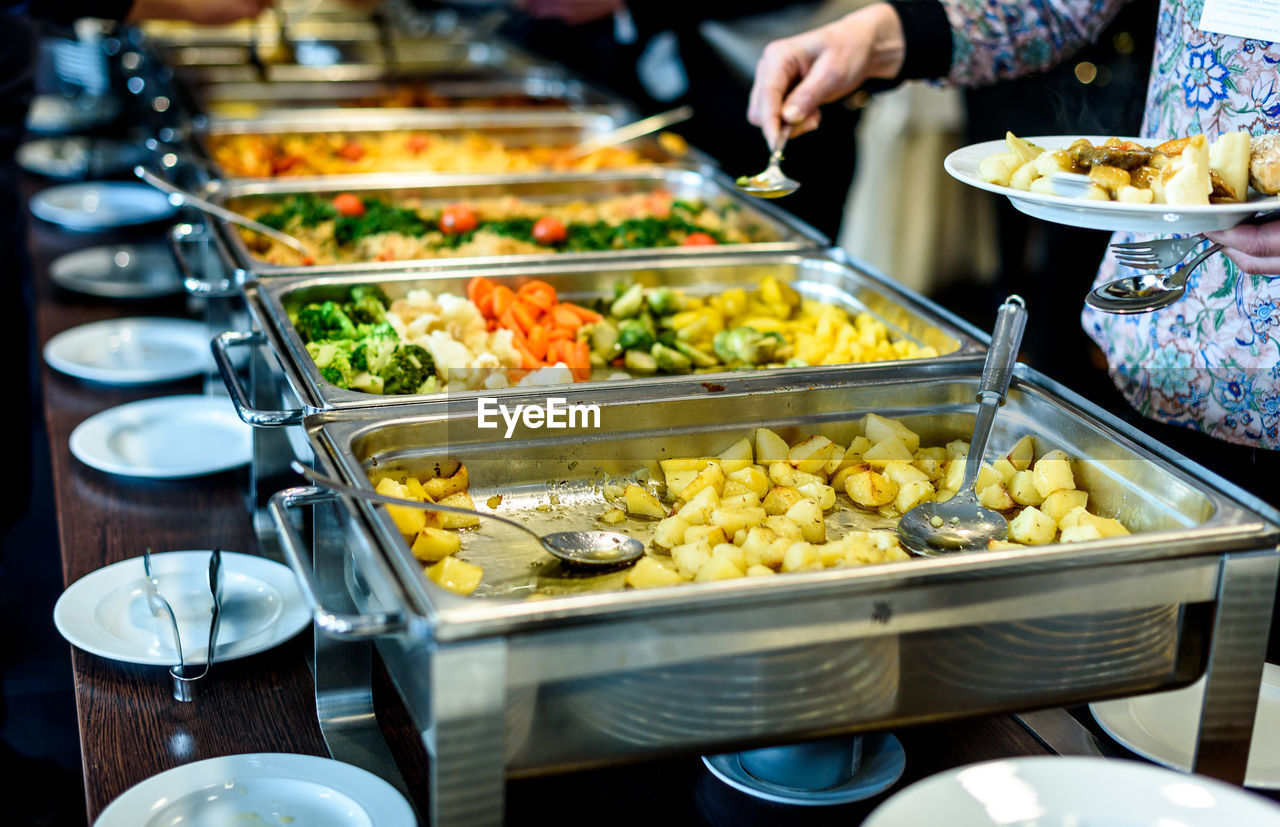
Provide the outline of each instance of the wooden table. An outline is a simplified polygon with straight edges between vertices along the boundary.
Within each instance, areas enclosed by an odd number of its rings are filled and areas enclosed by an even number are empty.
[[[312,636],[308,632],[267,653],[216,665],[198,701],[184,704],[172,699],[166,669],[118,663],[73,649],[73,666],[90,823],[116,797],[145,778],[185,763],[236,753],[281,752],[326,755],[314,708],[314,686],[308,662]],[[253,553],[258,550],[244,496],[245,471],[185,481],[150,481],[111,476],[86,467],[71,456],[67,442],[73,428],[92,414],[136,399],[200,391],[196,381],[131,390],[92,385],[44,369],[44,414],[49,434],[64,578],[67,584],[105,565],[140,555],[146,545],[156,551],[213,548]],[[766,803],[734,791],[710,775],[696,756],[617,768],[508,783],[507,821],[511,824],[543,824],[551,815],[562,825],[649,823],[857,825],[888,793],[851,805],[822,808],[790,807]],[[896,732],[908,752],[906,774],[890,793],[913,780],[966,763],[1002,757],[1050,753],[1011,717],[1000,716]],[[45,271],[50,259],[73,248],[123,238],[64,233],[34,220],[31,229],[38,343],[69,327],[107,318],[140,315],[187,315],[184,297],[130,305],[66,293],[50,283]],[[426,758],[403,709],[382,676],[374,683],[383,708],[380,719],[410,788],[425,791]]]

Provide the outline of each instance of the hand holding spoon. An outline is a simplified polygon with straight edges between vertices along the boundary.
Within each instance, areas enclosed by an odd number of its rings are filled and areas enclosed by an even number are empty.
[[[607,569],[632,565],[644,555],[644,546],[639,540],[616,532],[604,531],[570,531],[541,535],[520,522],[493,514],[430,502],[403,499],[373,492],[347,485],[294,461],[291,465],[294,471],[316,484],[340,493],[390,505],[472,516],[495,520],[516,528],[536,538],[546,550],[566,565],[582,568]]]
[[[792,131],[792,124],[783,122],[775,146],[769,158],[768,165],[764,171],[755,176],[741,176],[736,181],[737,187],[743,192],[760,198],[779,198],[795,192],[800,186],[799,182],[789,178],[780,170],[780,163],[783,157],[783,151]]]
[[[965,466],[965,475],[956,496],[944,502],[928,502],[915,506],[900,518],[897,530],[902,545],[921,556],[933,556],[960,551],[986,549],[990,540],[1006,539],[1009,527],[1004,515],[979,505],[975,485],[997,410],[1005,401],[1027,318],[1024,301],[1014,294],[1008,298],[1000,308],[977,395],[979,406]]]

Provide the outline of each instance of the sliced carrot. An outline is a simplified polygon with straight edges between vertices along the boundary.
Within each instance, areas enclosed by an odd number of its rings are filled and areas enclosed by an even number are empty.
[[[545,359],[550,342],[547,328],[542,325],[535,325],[529,332],[527,342],[527,346],[530,352],[536,357],[540,359]]]
[[[583,321],[576,314],[561,305],[553,310],[551,315],[554,322],[557,326],[570,328],[575,330],[582,325]]]
[[[585,381],[591,377],[590,352],[586,341],[575,341],[571,348],[570,358],[567,362],[576,381]]]
[[[533,328],[537,326],[537,321],[534,314],[528,305],[522,301],[517,300],[510,306],[510,312],[523,332],[527,335]]]
[[[512,331],[513,334],[523,340],[525,336],[524,332],[515,317],[510,306],[499,316],[498,320],[500,327]]]
[[[563,302],[558,306],[567,310],[575,315],[584,323],[594,323],[602,320],[602,315],[587,308],[568,302]]]
[[[532,370],[543,366],[541,361],[528,349],[523,342],[513,339],[514,346],[521,355],[522,359],[521,368],[528,370]]]
[[[558,339],[550,342],[546,359],[547,364],[555,364],[561,362],[568,364],[568,359],[566,349],[567,344],[571,347],[569,340]]]
[[[497,285],[492,292],[493,294],[493,314],[500,319],[505,315],[507,311],[515,301],[515,294],[510,288],[504,285]]]
[[[488,319],[492,319],[495,315],[493,311],[494,295],[494,290],[488,292],[483,294],[477,299],[472,300],[480,312],[482,316]]]
[[[558,326],[548,328],[548,338],[550,341],[563,340],[573,340],[576,336],[576,331],[566,328]]]
[[[476,276],[469,280],[467,284],[466,291],[467,298],[479,307],[484,297],[492,293],[495,286],[491,280],[481,276]]]
[[[524,284],[517,290],[517,295],[545,312],[550,310],[557,304],[557,295],[554,287],[544,281],[534,280]]]

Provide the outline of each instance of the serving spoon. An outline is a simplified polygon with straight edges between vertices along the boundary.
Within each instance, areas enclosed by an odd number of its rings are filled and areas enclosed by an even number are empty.
[[[639,540],[617,532],[603,531],[569,531],[541,535],[520,522],[493,514],[470,509],[394,497],[350,486],[294,461],[290,467],[314,483],[337,492],[384,504],[485,518],[498,521],[518,529],[536,538],[547,551],[566,565],[582,568],[603,569],[618,568],[633,564],[643,556],[645,548]]]
[[[304,263],[312,263],[315,259],[315,251],[298,239],[233,211],[220,206],[172,184],[152,172],[144,166],[140,165],[134,168],[135,175],[145,182],[167,194],[171,203],[177,206],[191,206],[205,213],[243,227],[266,236],[289,247],[302,256]]]
[[[1008,538],[1008,524],[1004,516],[979,504],[975,485],[996,413],[1005,400],[1028,316],[1023,298],[1011,294],[1000,307],[977,396],[979,403],[969,450],[966,459],[964,478],[955,496],[943,502],[925,502],[911,509],[901,517],[897,529],[902,544],[915,553],[929,557],[966,550],[985,549],[990,541]]]
[[[682,106],[675,109],[654,115],[587,139],[570,148],[566,154],[567,158],[574,159],[588,155],[606,148],[621,144],[666,128],[689,119],[694,115],[692,106]]]
[[[800,186],[799,182],[789,178],[780,170],[780,163],[783,157],[783,151],[792,131],[792,124],[783,122],[779,132],[776,143],[770,155],[766,169],[755,176],[741,176],[736,181],[737,188],[745,193],[762,198],[779,198],[795,192]]]

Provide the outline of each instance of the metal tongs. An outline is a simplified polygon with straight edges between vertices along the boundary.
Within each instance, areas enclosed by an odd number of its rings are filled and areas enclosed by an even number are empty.
[[[215,648],[220,625],[222,588],[221,549],[216,547],[211,554],[208,571],[208,585],[213,600],[205,666],[198,675],[188,675],[188,667],[184,658],[176,615],[168,601],[160,594],[158,580],[153,572],[150,548],[145,548],[143,557],[145,576],[144,580],[148,607],[154,617],[167,619],[168,627],[179,662],[169,669],[173,682],[173,695],[175,699],[183,702],[194,700],[198,693],[196,682],[206,676],[214,660]],[[166,627],[162,622],[161,629]]]

